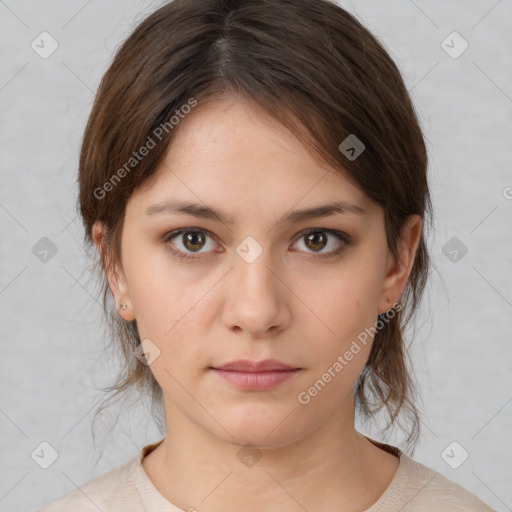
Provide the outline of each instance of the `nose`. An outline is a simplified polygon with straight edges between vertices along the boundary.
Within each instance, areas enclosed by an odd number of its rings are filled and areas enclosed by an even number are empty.
[[[253,337],[264,338],[274,335],[278,332],[287,328],[291,319],[290,302],[292,294],[285,284],[282,268],[278,267],[272,260],[270,251],[265,250],[252,262],[246,260],[238,254],[234,255],[233,270],[227,275],[225,294],[226,299],[222,313],[222,320],[225,326],[231,330],[245,332]]]

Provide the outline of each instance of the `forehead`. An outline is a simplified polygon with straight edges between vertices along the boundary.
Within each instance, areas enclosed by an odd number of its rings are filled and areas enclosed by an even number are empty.
[[[362,209],[371,207],[369,198],[341,172],[318,160],[290,131],[255,104],[238,97],[201,103],[181,120],[164,160],[157,171],[138,192],[145,202],[157,203],[174,199],[215,204],[220,208],[241,211],[252,205],[258,205],[260,209],[283,210],[289,209],[295,204],[304,207],[327,202],[344,201]]]

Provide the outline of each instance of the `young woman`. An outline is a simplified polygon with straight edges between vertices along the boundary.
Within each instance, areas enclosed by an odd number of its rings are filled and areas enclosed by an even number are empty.
[[[418,306],[430,266],[424,235],[431,209],[427,178],[427,156],[421,129],[399,71],[377,40],[346,11],[325,0],[176,0],[165,5],[141,23],[117,53],[100,86],[85,133],[80,159],[80,206],[88,241],[97,245],[105,286],[105,300],[113,331],[126,362],[124,379],[116,385],[119,394],[134,387],[146,389],[165,412],[167,435],[124,464],[41,509],[45,512],[68,511],[325,511],[487,511],[492,510],[470,493],[393,447],[361,435],[355,428],[356,412],[366,418],[386,410],[392,426],[402,419],[412,446],[418,435],[418,418],[404,352],[403,329]]]

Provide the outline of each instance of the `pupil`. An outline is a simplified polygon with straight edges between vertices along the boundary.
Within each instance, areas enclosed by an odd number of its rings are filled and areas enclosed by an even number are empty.
[[[308,235],[307,236],[307,240],[308,242],[312,242],[313,246],[314,247],[309,247],[313,249],[316,250],[322,249],[325,245],[326,239],[325,241],[326,236],[322,233],[313,233]]]

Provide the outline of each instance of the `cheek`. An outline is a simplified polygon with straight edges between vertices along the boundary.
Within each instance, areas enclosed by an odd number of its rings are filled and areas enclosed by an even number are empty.
[[[300,292],[301,296],[308,297],[308,304],[317,317],[323,320],[326,332],[334,338],[333,332],[337,339],[347,340],[355,336],[366,327],[374,324],[377,319],[378,314],[377,310],[381,291],[380,270],[377,264],[371,265],[354,261],[354,265],[340,266],[339,272],[333,272],[327,277],[317,281],[316,287],[312,289],[310,281]]]
[[[182,324],[187,324],[201,306],[201,297],[205,296],[212,286],[211,279],[202,279],[190,266],[177,264],[167,252],[164,247],[156,247],[140,245],[132,246],[127,242],[124,261],[129,293],[136,317],[140,335],[146,337],[159,339],[165,343]]]
[[[158,348],[159,356],[151,365],[151,370],[161,387],[173,396],[186,398],[179,383],[187,383],[188,387],[199,378],[211,362],[211,352],[208,348],[208,341],[215,312],[213,287],[216,281],[209,277],[190,276],[190,271],[182,272],[160,258],[154,258],[151,265],[145,265],[143,269],[133,274],[130,284],[130,294],[137,320],[137,327],[141,340],[150,339]]]
[[[156,281],[154,288],[147,279],[135,294],[137,298],[134,307],[140,336],[152,338],[163,349],[170,349],[180,351],[180,347],[194,347],[194,340],[203,338],[207,332],[209,312],[212,308],[208,294],[208,286],[203,286],[200,281],[192,284],[179,279],[174,279],[172,285],[164,286],[162,280]]]
[[[300,296],[308,298],[307,303],[314,315],[309,317],[304,328],[309,334],[309,345],[315,340],[315,349],[311,359],[315,374],[324,382],[330,382],[326,387],[326,393],[322,392],[325,399],[329,396],[333,399],[352,392],[352,386],[364,367],[369,356],[373,339],[372,329],[378,318],[377,308],[380,288],[379,275],[380,270],[375,262],[371,267],[367,262],[361,263],[354,260],[353,264],[340,267],[340,271],[332,274],[328,279],[317,280],[318,287],[314,287],[315,293],[311,292],[312,288],[309,283],[307,296],[305,287],[299,291]],[[311,325],[317,327],[312,330]]]

